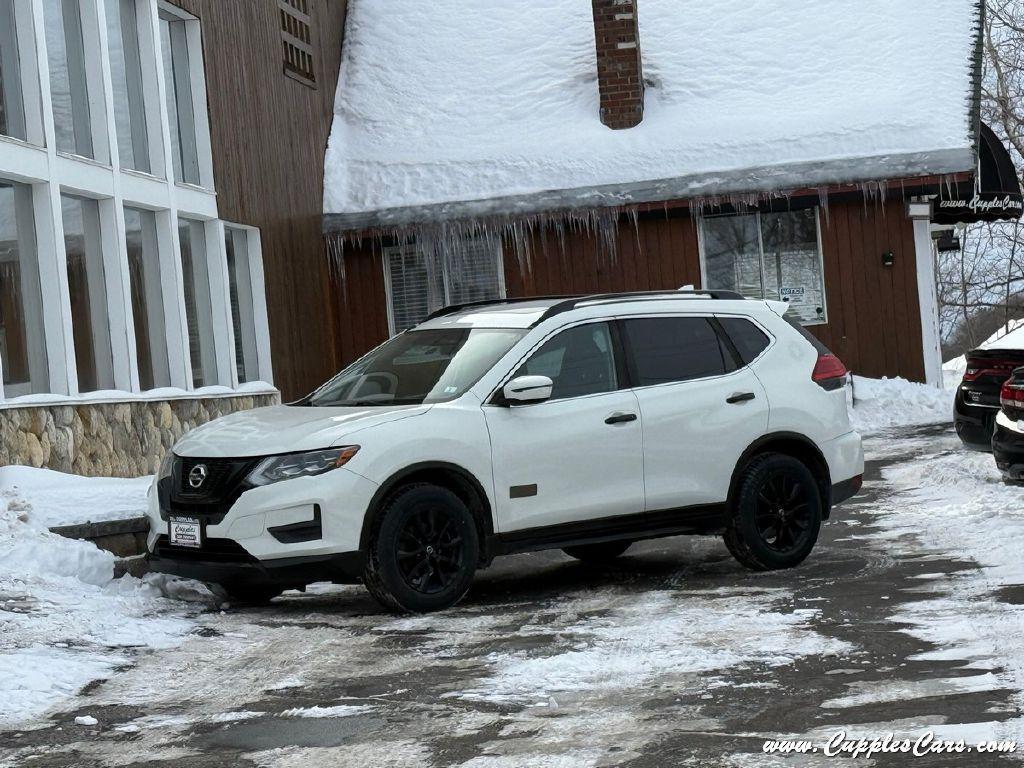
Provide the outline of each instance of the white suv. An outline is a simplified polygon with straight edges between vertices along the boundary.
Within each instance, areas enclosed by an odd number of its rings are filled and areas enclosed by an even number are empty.
[[[782,317],[786,304],[745,300],[734,293],[693,291],[504,301],[448,308],[370,352],[311,395],[297,403],[234,414],[200,427],[181,439],[165,462],[150,493],[150,568],[215,583],[240,601],[261,601],[313,582],[363,583],[378,601],[395,610],[430,611],[450,607],[467,593],[476,570],[503,554],[558,548],[583,561],[604,561],[622,554],[637,540],[685,534],[722,534],[730,551],[746,567],[761,570],[794,567],[808,556],[832,507],[857,493],[862,481],[864,452],[847,414],[844,365],[807,333]]]

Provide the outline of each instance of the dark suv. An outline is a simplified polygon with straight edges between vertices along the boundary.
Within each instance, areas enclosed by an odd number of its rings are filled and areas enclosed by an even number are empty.
[[[1024,349],[977,349],[967,354],[967,367],[962,381],[957,391],[955,401],[955,425],[958,436],[969,449],[991,452],[996,416],[1000,408],[1000,394],[1002,386],[1016,369],[1024,365]]]

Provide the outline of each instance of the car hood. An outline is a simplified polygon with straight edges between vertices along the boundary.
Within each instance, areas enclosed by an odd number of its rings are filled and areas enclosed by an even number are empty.
[[[187,433],[174,447],[176,455],[199,458],[230,458],[259,456],[316,450],[342,444],[347,437],[361,430],[400,419],[421,415],[431,409],[429,405],[371,407],[330,407],[274,406],[239,412],[214,420]]]

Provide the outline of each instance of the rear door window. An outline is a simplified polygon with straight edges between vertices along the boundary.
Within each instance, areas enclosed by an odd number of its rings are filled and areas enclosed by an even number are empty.
[[[748,365],[758,357],[770,345],[770,338],[752,322],[744,318],[728,317],[721,317],[717,319],[739,353],[743,365]]]
[[[734,362],[708,317],[661,317],[628,319],[623,321],[624,343],[629,350],[632,364],[633,385],[639,387],[686,381],[724,375],[735,369]]]

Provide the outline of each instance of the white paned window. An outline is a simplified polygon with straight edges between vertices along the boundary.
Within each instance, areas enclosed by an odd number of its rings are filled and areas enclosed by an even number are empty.
[[[163,292],[156,217],[153,212],[126,207],[124,212],[133,322],[135,336],[140,388],[145,390],[171,385],[165,328]]]
[[[193,387],[201,387],[216,384],[216,356],[213,349],[213,314],[206,248],[205,227],[203,222],[180,218],[179,223],[180,252],[184,285],[184,294]]]
[[[200,20],[161,0],[0,0],[0,401],[41,393],[73,397],[94,391],[142,392],[170,387],[181,390],[272,380],[260,231],[243,223],[228,226],[220,221],[213,172]]]
[[[505,293],[502,250],[499,244],[483,238],[471,238],[456,244],[439,257],[429,255],[415,245],[396,246],[383,249],[390,329],[392,334],[397,334],[423,321],[431,313],[448,305],[503,298]]]
[[[96,62],[87,60],[86,51],[93,52],[97,47],[92,40],[86,41],[86,15],[92,11],[92,3],[88,0],[43,0],[43,9],[50,78],[50,97],[52,106],[57,150],[106,162],[105,152],[101,151],[102,145],[94,140],[93,120],[99,117],[92,111],[102,109],[102,100],[91,98],[91,90],[94,85],[89,75],[89,66],[95,68]]]
[[[42,333],[42,304],[34,230],[31,192],[28,186],[0,181],[0,360],[3,376],[3,390],[6,397],[48,392],[47,356]]]
[[[255,324],[254,297],[251,255],[252,244],[250,240],[255,236],[246,230],[233,227],[225,227],[225,236],[232,326],[234,339],[235,365],[239,384],[259,380],[258,342]]]
[[[106,0],[105,4],[108,47],[110,65],[115,123],[120,166],[148,173],[151,169],[148,131],[146,118],[142,63],[139,41],[139,29],[136,0]]]
[[[0,134],[24,140],[28,139],[25,115],[25,105],[21,81],[20,48],[17,31],[14,0],[0,0]]]
[[[170,131],[174,180],[199,185],[201,180],[197,138],[197,128],[194,97],[192,86],[192,62],[187,25],[189,21],[167,11],[160,11],[161,49],[167,89],[166,94]]]
[[[805,325],[824,324],[827,320],[817,208],[808,210],[705,217],[701,227],[702,261],[705,288],[731,290],[751,298],[781,300],[790,304],[790,312]]]
[[[97,200],[62,194],[61,199],[65,249],[70,305],[79,391],[84,392],[114,388],[112,356],[99,210]]]

